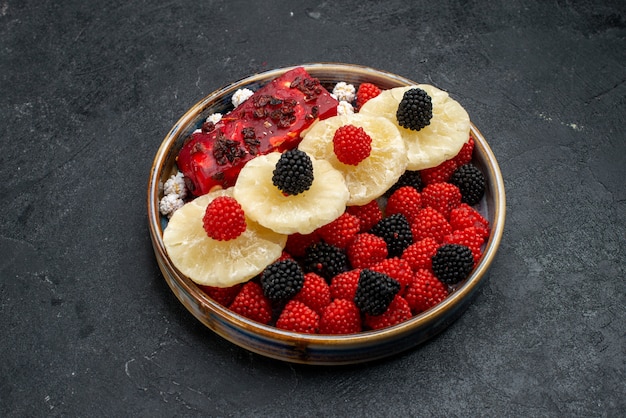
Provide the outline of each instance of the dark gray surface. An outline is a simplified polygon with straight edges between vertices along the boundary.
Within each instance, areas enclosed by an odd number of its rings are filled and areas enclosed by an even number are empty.
[[[0,416],[474,416],[623,416],[626,412],[625,328],[626,164],[626,7],[624,1],[355,1],[333,2],[153,1],[4,1],[0,2],[0,130],[2,143],[0,197]],[[464,106],[489,141],[499,161],[508,192],[506,232],[488,281],[464,316],[438,337],[408,353],[371,364],[346,367],[309,367],[282,363],[253,355],[217,337],[192,317],[171,293],[158,270],[149,239],[146,218],[146,184],[152,158],[169,128],[193,103],[224,84],[265,69],[315,61],[336,61],[373,66],[449,90]]]

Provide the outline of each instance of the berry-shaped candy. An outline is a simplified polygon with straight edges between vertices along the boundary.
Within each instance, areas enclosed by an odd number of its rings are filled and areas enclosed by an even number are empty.
[[[317,230],[309,234],[294,233],[288,236],[287,241],[285,246],[285,250],[290,254],[295,257],[300,257],[305,256],[306,248],[320,241],[320,239]]]
[[[360,206],[348,206],[346,210],[349,213],[355,216],[359,219],[360,223],[360,232],[367,232],[377,223],[382,219],[382,212],[376,200],[369,201],[370,202]]]
[[[368,233],[363,233],[357,235],[353,242],[347,247],[347,254],[351,265],[355,268],[367,268],[387,258],[388,254],[386,242],[381,237]]]
[[[402,292],[406,286],[410,283],[413,277],[413,271],[407,261],[397,257],[385,259],[369,268],[370,270],[379,272],[384,274],[397,281],[400,285],[400,292]]]
[[[417,271],[420,269],[432,269],[432,258],[436,253],[439,243],[434,239],[430,237],[426,237],[409,246],[402,254],[402,259],[407,261],[413,271]]]
[[[454,285],[467,278],[474,266],[474,259],[470,248],[463,245],[455,244],[445,244],[440,247],[432,259],[432,268],[436,277],[445,284]]]
[[[327,243],[341,249],[345,249],[355,238],[360,229],[360,223],[357,217],[346,212],[345,212],[333,221],[319,228],[318,231],[319,236]]]
[[[207,206],[203,219],[203,226],[208,236],[213,239],[220,241],[226,241],[239,237],[246,229],[246,222],[244,213],[239,203],[233,198],[229,196],[219,196],[210,202]]]
[[[295,300],[291,300],[286,305],[279,316],[276,323],[276,327],[280,329],[301,333],[312,334],[317,333],[319,326],[319,315],[312,309],[307,306],[303,303]]]
[[[297,195],[309,189],[313,182],[313,165],[310,157],[304,152],[297,149],[292,149],[283,153],[277,163],[273,172],[272,183],[286,195]]]
[[[375,315],[365,315],[364,324],[368,329],[372,329],[374,330],[386,328],[403,322],[411,318],[412,314],[409,304],[404,298],[399,295],[396,295],[387,309],[383,314],[374,316]]]
[[[421,207],[421,196],[418,190],[410,186],[405,186],[396,190],[388,199],[386,209],[386,214],[387,216],[399,213],[403,214],[411,224]]]
[[[375,225],[370,231],[373,234],[383,238],[387,244],[388,252],[390,257],[401,256],[402,252],[413,242],[413,238],[410,224],[404,215],[398,213],[384,218]]]
[[[236,296],[240,291],[243,285],[241,284],[237,284],[229,287],[220,287],[198,285],[208,296],[223,306],[228,307],[232,302]]]
[[[423,187],[423,182],[420,171],[406,170],[400,177],[396,183],[385,193],[385,196],[388,197],[392,194],[398,189],[405,186],[410,186],[414,188],[419,192]]]
[[[287,259],[272,263],[265,269],[261,275],[261,284],[265,295],[274,303],[282,304],[293,298],[302,288],[304,283],[304,274],[299,264],[295,260]]]
[[[461,192],[457,186],[447,183],[436,183],[425,186],[421,193],[423,207],[432,207],[440,213],[447,219],[449,218],[451,210],[457,207],[461,204]]]
[[[300,301],[310,308],[314,310],[320,315],[323,310],[331,301],[330,292],[330,288],[327,282],[320,276],[314,273],[307,273],[304,277],[304,283],[302,289],[294,296],[294,300]]]
[[[357,127],[350,124],[339,127],[335,132],[333,139],[333,150],[339,161],[348,165],[357,165],[370,155],[371,149],[372,139],[365,131],[362,127]]]
[[[249,319],[265,324],[269,323],[272,317],[272,309],[270,300],[263,294],[263,290],[259,284],[253,281],[245,283],[229,307],[230,310]]]
[[[425,169],[420,171],[421,176],[424,186],[431,184],[436,183],[448,182],[457,167],[457,163],[453,160],[447,160],[443,162],[437,166],[430,168]]]
[[[475,265],[478,262],[482,255],[481,247],[486,239],[483,236],[484,231],[480,228],[474,227],[470,227],[463,229],[454,231],[450,234],[444,237],[443,242],[445,244],[460,244],[468,247],[472,252]]]
[[[458,187],[461,193],[462,198],[462,202],[471,205],[476,205],[482,198],[485,192],[485,178],[482,172],[475,165],[468,163],[457,168],[452,175],[450,179],[450,183]]]
[[[324,242],[319,242],[307,248],[303,264],[306,272],[313,272],[319,275],[328,281],[338,274],[350,270],[350,266],[347,256],[343,250]]]
[[[482,232],[483,238],[487,238],[490,232],[489,223],[476,209],[464,203],[463,202],[460,206],[452,210],[450,214],[450,224],[453,231],[460,230],[470,227],[475,227]]]
[[[362,313],[372,315],[382,315],[388,308],[393,299],[400,290],[400,284],[395,280],[384,274],[366,269],[361,270],[357,290],[354,299],[355,303]]]
[[[362,330],[361,315],[359,310],[355,304],[351,299],[336,299],[325,307],[320,319],[319,328],[319,334],[348,334],[357,333]]]
[[[381,89],[375,85],[371,83],[362,83],[359,87],[356,94],[356,106],[358,110],[368,101],[373,98],[377,96],[381,93]]]
[[[462,147],[458,154],[453,158],[457,166],[457,167],[471,162],[473,156],[473,152],[475,145],[474,138],[470,135],[468,140]]]
[[[397,121],[400,126],[411,130],[418,131],[430,124],[430,121],[433,116],[433,108],[431,98],[425,91],[419,88],[412,88],[404,93],[403,97],[399,104],[396,114]]]
[[[333,277],[330,284],[331,300],[342,299],[354,300],[360,277],[361,269],[354,269],[349,271],[341,273]]]
[[[448,295],[447,287],[433,275],[431,271],[424,269],[420,269],[415,274],[411,283],[404,292],[404,296],[414,314],[418,314],[431,308],[445,299]]]
[[[442,242],[444,236],[449,234],[452,230],[451,226],[443,215],[431,207],[426,207],[421,209],[411,225],[411,229],[415,243],[416,242],[425,238],[431,238],[439,243]]]

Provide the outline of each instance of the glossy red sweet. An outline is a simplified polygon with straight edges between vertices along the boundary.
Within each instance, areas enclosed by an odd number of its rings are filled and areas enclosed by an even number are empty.
[[[202,131],[194,133],[181,150],[177,159],[177,165],[186,178],[188,188],[194,195],[199,196],[207,193],[216,186],[226,188],[234,185],[238,174],[245,163],[256,156],[275,151],[282,151],[296,147],[300,140],[300,133],[307,128],[317,119],[323,119],[336,115],[338,103],[322,85],[308,74],[304,68],[297,67],[276,78],[257,91],[247,100],[222,118],[222,120],[213,126],[209,123],[204,125]]]

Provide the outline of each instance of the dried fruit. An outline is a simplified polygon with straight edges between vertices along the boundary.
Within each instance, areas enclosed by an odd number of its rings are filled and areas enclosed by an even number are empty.
[[[174,213],[163,233],[163,242],[170,259],[177,269],[198,284],[219,287],[227,287],[247,281],[261,272],[267,265],[280,257],[287,240],[287,236],[268,229],[250,219],[246,219],[247,229],[236,238],[226,241],[220,241],[210,238],[203,228],[202,219],[210,202],[220,196],[233,196],[232,188],[213,192],[190,201]],[[246,257],[240,257],[243,252]]]
[[[353,114],[335,116],[316,123],[307,131],[298,147],[316,159],[323,159],[329,161],[333,167],[342,173],[350,193],[347,205],[363,205],[380,196],[399,179],[406,167],[407,160],[405,144],[396,126],[385,118],[357,113]],[[368,157],[356,165],[347,165],[338,160],[333,148],[333,139],[336,131],[347,124],[363,129],[371,139],[371,151]]]
[[[341,173],[332,167],[327,161],[311,158],[315,176],[310,188],[306,192],[295,195],[284,195],[272,182],[273,171],[282,154],[275,152],[259,156],[247,163],[241,171],[233,191],[234,196],[241,205],[248,217],[270,229],[280,233],[289,234],[296,233],[307,234],[337,218],[344,212],[349,193]]]

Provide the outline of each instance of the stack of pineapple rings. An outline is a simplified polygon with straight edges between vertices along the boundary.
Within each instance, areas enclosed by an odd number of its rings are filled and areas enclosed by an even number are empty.
[[[213,191],[186,204],[173,214],[163,234],[163,240],[170,259],[181,272],[198,284],[219,287],[227,287],[250,280],[281,256],[289,234],[307,234],[339,217],[348,206],[365,204],[383,195],[406,170],[419,170],[434,167],[456,155],[469,137],[470,119],[463,107],[445,92],[429,85],[420,84],[416,86],[400,87],[386,90],[363,105],[358,113],[335,116],[315,123],[308,129],[298,147],[312,158],[315,179],[309,190],[298,195],[286,196],[272,184],[272,174],[281,153],[275,152],[254,158],[243,167],[235,185],[229,189]],[[241,236],[228,241],[217,241],[208,237],[203,228],[202,219],[207,205],[218,196],[232,196],[239,202],[246,216],[247,229]],[[333,139],[335,131],[345,124],[363,128],[372,139],[372,149],[369,156],[355,166],[341,163],[333,153]],[[417,131],[401,127],[396,120],[396,112],[405,92],[416,87],[424,90],[431,98],[433,115],[429,125]]]

